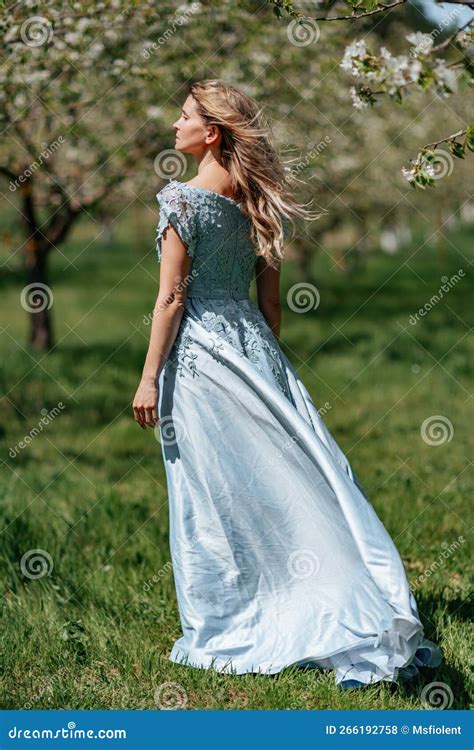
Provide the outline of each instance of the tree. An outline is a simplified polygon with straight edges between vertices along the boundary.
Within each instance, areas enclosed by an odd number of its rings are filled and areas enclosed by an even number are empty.
[[[423,139],[428,125],[417,119],[418,98],[430,95],[417,89],[401,108],[388,116],[390,102],[381,101],[368,123],[365,112],[351,107],[345,88],[346,73],[339,65],[344,47],[352,41],[352,28],[344,30],[340,24],[327,24],[323,43],[303,46],[294,35],[294,26],[273,23],[272,7],[243,3],[163,1],[158,5],[151,0],[131,4],[125,0],[91,4],[79,0],[70,6],[57,0],[39,4],[33,1],[13,5],[1,20],[4,40],[0,71],[0,120],[4,136],[0,144],[0,172],[7,180],[3,198],[17,209],[24,237],[18,249],[26,255],[27,281],[22,299],[32,321],[30,339],[33,346],[46,349],[54,345],[49,309],[52,298],[47,262],[52,252],[62,252],[62,245],[80,220],[95,222],[105,213],[122,214],[133,202],[149,207],[165,179],[185,176],[187,161],[171,148],[174,123],[191,81],[217,77],[233,82],[265,105],[284,158],[292,158],[287,169],[306,183],[309,193],[326,212],[321,222],[302,226],[294,247],[303,273],[315,251],[332,252],[320,243],[321,232],[350,225],[357,239],[347,250],[347,256],[374,243],[382,230],[410,220],[414,210],[421,210],[429,226],[436,206],[420,206],[416,194],[408,202],[396,167],[409,145],[408,124],[412,135]],[[450,114],[437,107],[430,119],[428,137],[449,123]],[[454,208],[465,199],[461,179],[442,195]],[[383,27],[388,44],[399,36],[399,30]],[[467,105],[461,96],[451,95],[461,116]],[[371,31],[371,43],[378,44],[382,37],[378,28]]]
[[[383,45],[377,55],[368,48],[365,39],[355,39],[345,50],[340,66],[359,81],[350,91],[354,108],[361,110],[375,104],[381,95],[386,95],[400,103],[407,87],[416,88],[422,91],[433,90],[444,98],[473,84],[472,75],[474,51],[474,13],[470,10],[474,4],[466,0],[446,0],[454,6],[451,11],[433,1],[431,10],[435,12],[430,33],[415,32],[405,36],[411,46],[407,53],[395,55]],[[375,0],[344,0],[340,3],[322,2],[320,6],[326,13],[339,5],[352,9],[350,14],[323,15],[317,18],[301,14],[290,0],[270,0],[278,18],[283,18],[284,11],[294,19],[293,35],[302,37],[319,32],[318,23],[337,21],[352,22],[386,14],[401,6],[416,8],[416,3],[408,0],[397,0],[385,5]],[[467,150],[474,151],[474,122],[459,130],[421,147],[410,168],[402,168],[403,176],[415,187],[434,186],[440,171],[445,171],[445,155],[440,157],[436,150],[441,144],[447,144],[450,155],[463,159]],[[453,49],[457,57],[450,63],[442,56]],[[417,23],[429,24],[429,20],[423,16],[417,18]],[[434,42],[440,35],[443,40],[435,46]]]
[[[157,17],[154,2],[132,4],[118,0],[110,4],[77,2],[71,6],[55,0],[47,3],[15,3],[3,18],[4,54],[0,67],[0,122],[4,134],[0,156],[0,172],[9,182],[5,198],[11,202],[15,192],[20,196],[19,214],[23,229],[28,283],[23,295],[24,306],[31,314],[30,342],[36,349],[50,349],[54,342],[49,311],[53,295],[48,283],[48,258],[52,250],[60,247],[79,218],[85,215],[94,221],[95,208],[112,197],[123,202],[134,198],[149,180],[148,161],[155,156],[157,147],[156,124],[162,111],[156,104],[157,72],[147,68],[147,51],[163,33],[172,33],[189,22],[193,9],[176,13],[177,3],[161,3],[163,16]],[[31,15],[39,9],[43,15]]]

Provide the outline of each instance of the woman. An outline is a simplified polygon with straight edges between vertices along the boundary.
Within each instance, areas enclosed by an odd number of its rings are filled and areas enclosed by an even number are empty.
[[[216,79],[193,84],[176,123],[176,150],[194,156],[198,165],[198,176],[186,184],[173,179],[157,194],[160,210],[156,249],[161,262],[160,287],[143,374],[133,405],[135,419],[144,430],[159,423],[170,505],[170,546],[183,635],[173,644],[170,660],[222,672],[271,674],[293,664],[336,669],[335,683],[347,687],[411,678],[421,665],[438,666],[442,655],[434,643],[423,638],[423,629],[398,551],[359,484],[348,461],[328,431],[298,374],[279,346],[280,317],[279,271],[283,253],[284,225],[294,217],[316,218],[309,210],[294,201],[267,127],[256,103],[234,87]],[[256,275],[258,305],[249,299],[249,285]]]

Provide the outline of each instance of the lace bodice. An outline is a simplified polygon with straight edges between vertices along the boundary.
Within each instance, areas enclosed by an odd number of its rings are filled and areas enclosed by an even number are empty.
[[[156,195],[160,208],[159,224],[157,228],[156,247],[159,261],[161,261],[161,240],[164,230],[171,223],[187,247],[187,253],[193,258],[192,271],[192,279],[187,289],[187,297],[203,296],[216,299],[230,297],[236,299],[245,299],[249,297],[249,287],[254,277],[256,264],[258,260],[254,245],[250,239],[251,221],[235,200],[206,189],[186,184],[173,179]]]

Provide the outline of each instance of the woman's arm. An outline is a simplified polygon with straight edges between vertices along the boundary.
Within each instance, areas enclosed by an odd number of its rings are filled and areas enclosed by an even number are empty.
[[[256,278],[258,305],[260,310],[265,318],[274,335],[279,339],[281,322],[280,285],[280,268],[276,269],[269,266],[264,258],[260,256],[257,266]]]
[[[159,293],[153,311],[149,345],[142,373],[142,377],[133,402],[133,408],[135,419],[144,430],[147,424],[153,428],[158,421],[157,408],[158,389],[157,380],[168,357],[178,332],[183,314],[192,259],[187,253],[185,245],[172,225],[165,230],[162,238]]]

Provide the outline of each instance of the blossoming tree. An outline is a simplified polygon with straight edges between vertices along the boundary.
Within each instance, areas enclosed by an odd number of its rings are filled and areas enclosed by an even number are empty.
[[[375,104],[380,96],[385,94],[400,103],[407,87],[433,91],[441,97],[446,97],[473,84],[472,72],[474,57],[474,14],[471,2],[448,0],[439,7],[433,0],[432,5],[437,14],[431,23],[433,27],[430,33],[417,32],[406,35],[410,47],[407,53],[395,55],[383,45],[378,54],[370,50],[365,39],[355,39],[346,49],[340,66],[359,82],[350,89],[353,106],[360,110]],[[301,34],[314,31],[314,24],[332,21],[354,21],[388,13],[398,6],[408,6],[410,0],[397,0],[387,5],[374,0],[344,0],[340,3],[322,1],[319,6],[323,14],[317,18],[301,14],[290,0],[271,0],[276,14],[280,18],[286,11],[301,27]],[[414,186],[424,187],[435,185],[438,159],[435,149],[445,143],[454,157],[464,158],[466,150],[474,151],[474,123],[466,123],[465,127],[422,146],[409,168],[402,167],[403,176]],[[351,9],[351,14],[327,13],[337,5]],[[444,56],[448,50],[457,52],[454,61],[448,61]],[[420,10],[416,22],[421,24],[425,21]],[[453,10],[449,12],[444,7],[453,4]],[[443,41],[434,43],[440,35]]]
[[[0,123],[3,133],[0,148],[3,199],[15,210],[23,233],[17,252],[26,255],[27,283],[20,298],[31,319],[30,343],[41,350],[54,345],[50,315],[52,296],[47,265],[52,252],[63,252],[63,243],[81,219],[95,224],[101,209],[120,216],[133,203],[149,207],[166,177],[183,178],[188,167],[184,155],[173,150],[173,125],[192,80],[219,77],[237,84],[267,106],[278,142],[299,155],[289,168],[295,177],[301,176],[326,213],[321,222],[303,227],[294,248],[303,273],[316,249],[326,250],[320,241],[321,230],[353,231],[346,255],[375,239],[380,231],[398,225],[417,208],[415,192],[410,203],[398,191],[396,168],[409,143],[406,133],[407,117],[414,120],[410,132],[421,139],[426,128],[413,115],[415,96],[389,118],[384,100],[372,113],[370,127],[357,121],[365,112],[351,107],[343,85],[347,72],[338,66],[342,53],[341,45],[352,41],[331,24],[323,43],[308,49],[300,44],[296,27],[269,23],[273,14],[270,5],[253,8],[247,2],[212,3],[212,10],[202,3],[171,0],[130,2],[123,0],[96,3],[29,0],[12,5],[2,18],[4,42],[0,68]],[[460,183],[451,186],[445,202],[459,203],[462,197]],[[442,127],[444,114],[434,112],[429,125]],[[423,222],[431,223],[432,207],[423,207]]]

